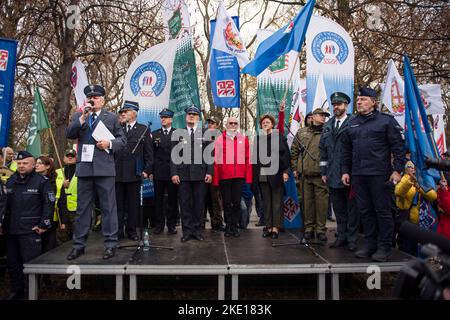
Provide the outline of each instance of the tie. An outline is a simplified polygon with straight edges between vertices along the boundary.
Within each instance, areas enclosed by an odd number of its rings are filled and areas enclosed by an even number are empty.
[[[132,125],[128,124],[127,129],[127,133],[130,132],[131,128],[131,126]]]
[[[194,133],[194,128],[189,129],[191,130],[191,137]]]
[[[337,120],[336,127],[335,125],[335,130],[338,131],[340,126],[340,120]]]
[[[166,129],[164,129],[164,135],[167,135],[168,134],[168,130]]]
[[[97,115],[95,112],[93,113],[92,114],[92,123],[94,123],[96,121]]]

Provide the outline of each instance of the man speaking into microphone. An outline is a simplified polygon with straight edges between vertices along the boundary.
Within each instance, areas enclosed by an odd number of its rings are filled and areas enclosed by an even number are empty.
[[[73,115],[67,130],[67,139],[78,139],[78,154],[75,174],[78,178],[77,198],[77,214],[73,239],[73,248],[67,257],[69,261],[77,258],[84,253],[91,222],[91,215],[95,194],[98,194],[102,218],[102,230],[105,248],[103,259],[108,259],[114,256],[118,240],[118,224],[115,185],[115,169],[114,154],[122,149],[126,143],[126,138],[116,114],[103,110],[105,103],[105,89],[99,85],[89,85],[84,88],[84,92],[87,98],[83,112],[78,112]],[[93,136],[112,136],[95,140]],[[109,130],[109,134],[100,128]],[[100,130],[96,131],[98,125]],[[97,135],[99,131],[103,133]]]

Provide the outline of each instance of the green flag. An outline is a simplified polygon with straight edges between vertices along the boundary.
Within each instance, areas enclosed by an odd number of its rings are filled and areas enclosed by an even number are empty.
[[[40,130],[50,128],[50,126],[40,93],[38,88],[36,87],[34,95],[34,101],[30,123],[29,130],[29,134],[27,140],[27,151],[37,157],[41,155],[41,151]]]

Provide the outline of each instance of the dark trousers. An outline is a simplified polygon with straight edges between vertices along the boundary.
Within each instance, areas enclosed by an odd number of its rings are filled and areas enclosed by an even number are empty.
[[[264,215],[266,226],[270,228],[272,227],[281,228],[282,226],[282,206],[284,190],[283,184],[275,188],[274,188],[267,182],[260,182],[259,185],[261,191],[264,208]]]
[[[211,227],[214,228],[222,227],[223,225],[222,209],[220,188],[211,184],[207,186],[207,190],[205,200],[204,220],[207,218],[207,213],[209,213],[211,220]],[[203,223],[204,226],[205,221]]]
[[[7,266],[10,273],[11,281],[11,292],[16,292],[24,290],[25,286],[24,279],[25,281],[25,276],[23,272],[23,264],[39,256],[42,250],[42,243],[41,236],[35,233],[31,233],[24,235],[7,235]]]
[[[181,181],[179,185],[179,200],[181,211],[182,230],[184,236],[194,235],[198,235],[201,233],[202,227],[204,204],[206,188],[207,186],[204,181]]]
[[[261,191],[258,183],[254,183],[253,185],[252,183],[251,189],[255,199],[255,208],[257,215],[259,219],[259,224],[263,225],[265,224],[264,209],[262,199]]]
[[[177,186],[173,184],[170,180],[154,180],[155,196],[155,222],[156,228],[164,229],[164,227],[166,224],[168,229],[174,229],[176,225],[178,210],[178,193]],[[164,198],[166,190],[167,190],[168,199],[167,200],[168,204],[166,208]]]
[[[329,192],[330,198],[334,212],[336,217],[337,227],[338,239],[350,242],[356,242],[358,237],[359,227],[359,212],[356,210],[350,210],[349,197],[349,188],[329,188]]]
[[[240,203],[244,181],[244,178],[237,178],[235,179],[231,179],[221,180],[219,183],[221,193],[223,201],[224,213],[224,218],[227,228],[232,228],[233,230],[237,230],[240,221],[241,211]]]
[[[58,223],[53,221],[52,226],[52,227],[45,232],[41,235],[42,243],[42,253],[48,252],[49,251],[57,247],[57,231]]]
[[[115,191],[116,191],[117,211],[119,230],[118,235],[123,237],[124,233],[124,228],[125,226],[125,231],[128,236],[132,236],[136,235],[136,228],[138,224],[139,209],[140,203],[140,180],[135,182],[116,182]]]
[[[373,250],[380,249],[389,251],[392,246],[392,241],[394,229],[394,222],[391,210],[391,201],[392,185],[389,181],[389,176],[352,176],[352,185],[355,192],[357,206],[360,213],[362,222],[366,249],[373,251]]]

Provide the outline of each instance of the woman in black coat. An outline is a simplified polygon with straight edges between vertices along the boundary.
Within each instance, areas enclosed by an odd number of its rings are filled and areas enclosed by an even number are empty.
[[[284,184],[289,178],[288,171],[290,159],[290,154],[286,139],[283,134],[273,130],[275,123],[275,118],[270,115],[263,115],[260,120],[260,126],[263,132],[257,136],[253,148],[253,157],[254,161],[253,170],[253,184],[259,184],[262,196],[266,226],[263,231],[263,237],[270,237],[274,239],[278,238],[280,229],[282,225],[282,207],[284,192]],[[278,148],[278,154],[272,155],[272,149],[275,153]]]

